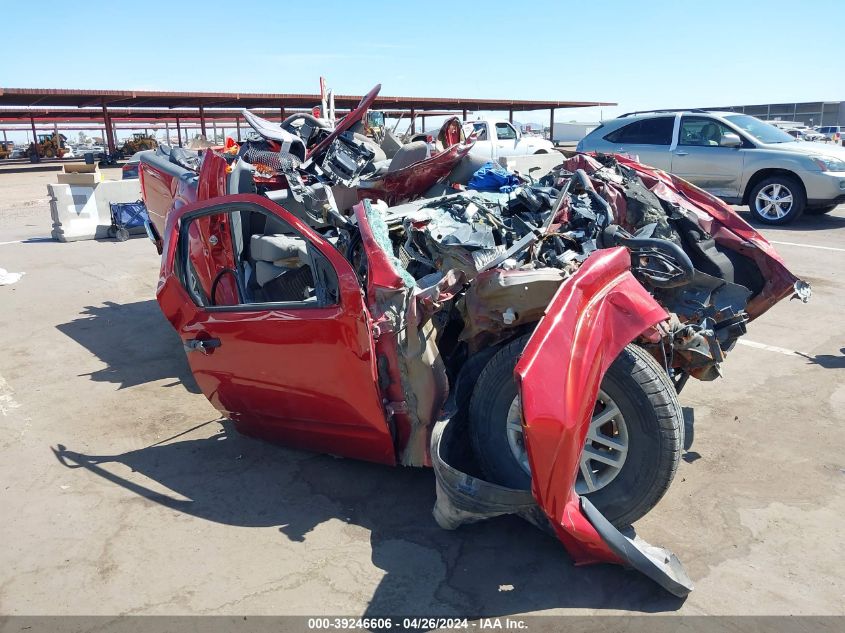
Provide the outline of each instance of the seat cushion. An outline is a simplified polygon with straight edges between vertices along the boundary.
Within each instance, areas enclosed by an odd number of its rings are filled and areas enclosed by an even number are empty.
[[[415,141],[405,145],[396,152],[388,168],[387,172],[393,172],[425,159],[429,157],[429,150],[426,141]]]
[[[274,279],[280,276],[289,270],[289,268],[281,267],[265,261],[257,261],[255,267],[256,282],[262,287]]]
[[[307,250],[305,242],[302,238],[276,234],[274,235],[252,235],[250,243],[250,252],[252,259],[257,261],[274,262],[279,266],[296,267],[307,262],[306,254]]]

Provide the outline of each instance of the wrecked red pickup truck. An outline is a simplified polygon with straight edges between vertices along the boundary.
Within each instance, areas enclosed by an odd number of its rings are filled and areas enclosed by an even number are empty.
[[[634,567],[677,596],[686,595],[693,586],[674,554],[619,531],[646,514],[666,492],[675,472],[684,442],[684,426],[677,394],[690,376],[710,381],[750,321],[787,296],[809,299],[810,288],[790,273],[770,244],[725,204],[680,179],[619,156],[575,155],[542,179],[505,194],[451,189],[447,176],[436,194],[392,206],[367,199],[343,209],[277,147],[278,190],[256,187],[264,179],[247,156],[206,151],[191,178],[190,204],[173,194],[161,234],[162,262],[157,294],[162,311],[181,337],[196,381],[208,399],[244,433],[311,450],[393,465],[432,466],[437,479],[436,520],[447,528],[493,516],[516,513],[558,536],[577,564],[608,562]],[[144,196],[150,201],[149,185],[159,163],[142,159]]]

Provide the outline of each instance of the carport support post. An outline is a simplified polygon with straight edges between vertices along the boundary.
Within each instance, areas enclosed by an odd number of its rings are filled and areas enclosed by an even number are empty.
[[[165,123],[165,129],[166,133],[165,140],[166,144],[170,145],[170,138],[169,134],[170,132],[169,127],[169,123],[167,120]]]
[[[212,122],[212,128],[213,136],[212,143],[216,143],[217,135],[217,129],[216,122],[214,119]]]
[[[37,137],[36,129],[33,117],[30,117],[31,125],[33,136],[33,144],[35,157],[33,162],[40,162],[40,157],[38,152],[38,148]]]
[[[207,141],[206,130],[206,123],[204,111],[204,107],[199,105],[200,126],[202,135]]]
[[[182,141],[181,128],[180,121],[179,117],[175,117],[176,124],[177,130],[177,136],[178,146],[182,148]]]
[[[286,110],[284,106],[280,106],[280,123],[285,121],[286,116]],[[327,113],[321,113],[321,118],[325,118],[326,114]]]
[[[463,109],[463,122],[466,122],[467,120],[468,115],[468,111],[467,109]]]
[[[235,120],[236,126],[237,142],[240,143],[241,141],[240,121],[240,117],[236,116]]]
[[[425,117],[423,114],[421,117],[421,132],[424,133],[425,133]]]
[[[415,134],[416,132],[416,128],[415,123],[416,113],[414,109],[411,109],[410,113],[411,119],[411,123],[410,130],[411,134]]]
[[[108,152],[110,156],[116,154],[114,130],[112,124],[111,118],[106,107],[105,103],[102,104],[104,125],[105,129]]]
[[[508,119],[510,123],[513,123],[513,109],[509,110],[509,119]]]
[[[549,141],[550,139],[553,143],[554,133],[554,117],[555,109],[551,107],[550,112],[549,137]]]

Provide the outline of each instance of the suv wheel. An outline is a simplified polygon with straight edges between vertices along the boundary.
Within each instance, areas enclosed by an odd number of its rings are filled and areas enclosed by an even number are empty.
[[[749,206],[753,216],[762,223],[773,225],[782,225],[790,223],[799,217],[804,210],[806,203],[806,197],[803,187],[795,177],[777,175],[764,179],[755,185],[749,196]]]

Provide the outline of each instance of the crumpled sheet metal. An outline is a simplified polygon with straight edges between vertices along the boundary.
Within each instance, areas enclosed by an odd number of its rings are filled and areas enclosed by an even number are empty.
[[[465,325],[460,335],[461,340],[472,341],[483,335],[494,335],[524,323],[534,323],[543,315],[566,275],[565,271],[555,268],[548,268],[532,270],[506,270],[495,268],[480,273],[469,287],[461,303],[461,309]]]
[[[808,286],[792,274],[771,244],[724,202],[678,177],[643,165],[625,156],[616,154],[614,158],[622,165],[633,169],[640,177],[646,186],[661,199],[678,206],[686,213],[697,220],[702,229],[711,234],[718,243],[752,259],[758,266],[766,281],[763,290],[748,303],[746,310],[752,320],[758,317],[779,301],[796,291],[804,302],[809,296]],[[588,154],[577,154],[562,162],[562,166],[569,171],[580,169],[591,175],[605,167],[597,160]],[[601,195],[624,216],[624,199],[618,184],[602,182],[594,178],[594,184],[601,182],[597,187]]]
[[[437,499],[433,513],[440,526],[452,529],[464,523],[506,514],[517,514],[555,533],[577,564],[606,563],[623,564],[637,569],[672,593],[684,597],[693,587],[680,562],[671,553],[620,533],[590,504],[573,491],[578,465],[601,381],[610,364],[629,342],[669,316],[630,273],[630,259],[624,247],[598,251],[590,256],[578,272],[561,285],[514,370],[520,387],[527,447],[532,470],[532,492],[509,489],[468,475],[449,463],[449,420],[439,420],[433,431],[430,451],[437,481]]]
[[[448,300],[464,284],[462,275],[447,275],[431,288],[419,288],[392,255],[386,225],[378,209],[365,200],[354,207],[369,260],[368,289],[367,296],[376,300],[369,307],[372,318],[377,356],[387,361],[384,378],[390,382],[385,388],[387,412],[396,426],[396,434],[405,448],[399,458],[403,466],[431,466],[428,450],[429,430],[433,425],[449,394],[449,385],[444,364],[435,342],[436,332],[429,318],[438,303]]]
[[[547,513],[559,537],[576,560],[584,563],[608,560],[609,552],[583,518],[574,486],[580,458],[601,381],[608,368],[626,345],[652,326],[668,318],[668,314],[630,273],[630,257],[626,248],[618,247],[595,252],[588,258],[576,274],[562,284],[528,343],[515,369],[515,374],[519,385],[534,497]]]
[[[454,145],[432,157],[412,164],[392,172],[388,172],[373,180],[363,180],[359,183],[358,194],[359,199],[385,200],[390,207],[402,201],[418,197],[448,175],[454,167],[470,150],[473,143]]]

